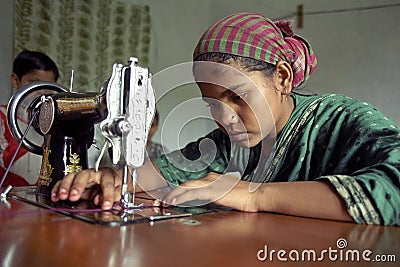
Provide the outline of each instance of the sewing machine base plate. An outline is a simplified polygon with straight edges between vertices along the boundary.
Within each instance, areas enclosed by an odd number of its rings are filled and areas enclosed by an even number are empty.
[[[147,203],[152,203],[150,199],[135,197],[135,204],[143,203],[143,206],[133,209],[126,210],[122,209],[118,206],[117,207],[107,211],[102,210],[97,207],[90,201],[81,200],[77,202],[63,201],[57,202],[53,202],[41,195],[36,194],[36,186],[29,186],[27,187],[15,187],[9,192],[8,197],[35,205],[49,210],[55,212],[90,223],[111,226],[120,226],[130,224],[148,222],[153,222],[158,220],[162,220],[176,218],[185,217],[207,213],[217,212],[215,208],[199,207],[185,208],[177,207],[159,208],[144,204]]]

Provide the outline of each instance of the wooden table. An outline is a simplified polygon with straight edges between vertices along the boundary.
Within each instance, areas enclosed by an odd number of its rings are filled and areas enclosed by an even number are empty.
[[[2,266],[31,266],[52,267],[73,266],[86,267],[117,266],[242,266],[325,266],[397,266],[400,261],[400,227],[369,226],[323,220],[311,219],[266,213],[248,213],[232,211],[222,211],[217,213],[194,216],[188,218],[172,219],[151,223],[143,223],[114,227],[92,224],[47,210],[21,201],[7,198],[7,202],[0,202],[0,257]],[[366,262],[361,257],[366,250],[371,250],[372,254],[367,256],[372,260],[377,255],[395,262]],[[312,251],[316,252],[316,258],[321,257],[322,250],[326,250],[323,255],[324,261],[312,261]],[[359,252],[360,262],[354,261],[349,252]],[[339,249],[336,242],[340,239],[348,244],[346,248]],[[334,254],[340,258],[340,250],[344,258],[333,261]],[[299,262],[293,259],[299,254]],[[349,261],[345,261],[347,251]],[[271,256],[272,249],[276,251]],[[288,262],[281,262],[286,258]]]

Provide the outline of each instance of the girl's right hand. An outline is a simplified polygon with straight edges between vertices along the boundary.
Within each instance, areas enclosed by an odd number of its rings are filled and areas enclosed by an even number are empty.
[[[111,209],[114,202],[120,200],[121,188],[122,181],[121,174],[110,168],[103,168],[97,171],[93,169],[84,170],[79,172],[70,173],[61,180],[56,183],[51,192],[51,200],[55,202],[62,200],[68,200],[74,202],[80,199],[93,200],[94,204],[106,210]]]

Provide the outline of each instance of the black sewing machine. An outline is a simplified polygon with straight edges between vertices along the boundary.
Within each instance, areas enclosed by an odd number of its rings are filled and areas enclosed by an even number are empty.
[[[150,80],[150,75],[147,68],[139,66],[136,58],[130,58],[129,65],[114,64],[111,76],[104,84],[98,93],[81,93],[69,91],[57,83],[40,82],[32,83],[21,89],[10,99],[8,107],[8,124],[13,137],[29,151],[43,156],[37,193],[48,197],[51,189],[57,181],[61,180],[66,174],[88,168],[87,155],[87,149],[92,145],[94,132],[94,125],[101,122],[100,127],[106,141],[106,145],[112,148],[112,163],[128,166],[134,169],[141,166],[144,161],[147,137],[155,109],[155,99]],[[44,137],[43,146],[39,146],[24,137],[18,121],[19,117],[24,117],[28,120],[32,120],[32,126],[36,132]]]
[[[155,220],[176,217],[189,216],[191,213],[179,212],[169,209],[158,211],[148,209],[135,202],[134,192],[128,192],[128,182],[135,182],[136,168],[143,165],[145,158],[147,138],[155,111],[155,99],[153,89],[151,85],[151,76],[147,68],[139,66],[136,58],[130,58],[128,65],[118,64],[113,65],[111,77],[106,81],[98,93],[80,93],[69,91],[59,84],[46,82],[38,82],[30,84],[18,91],[11,99],[8,106],[8,124],[13,137],[29,151],[43,156],[37,187],[16,188],[9,192],[9,196],[21,200],[66,214],[83,220],[102,224],[117,225],[146,220]],[[102,211],[83,201],[76,203],[63,202],[59,203],[53,203],[49,200],[51,188],[68,173],[81,171],[88,168],[88,148],[92,145],[95,123],[99,123],[102,134],[107,141],[101,151],[100,158],[108,148],[112,148],[112,162],[123,167],[123,181],[120,203],[110,213],[106,221],[99,215]],[[43,136],[43,145],[36,144],[28,138],[18,122],[19,118],[25,118],[39,135]],[[3,192],[1,197],[5,199],[7,192]],[[96,163],[97,170],[100,159]],[[129,173],[133,179],[128,179]]]
[[[99,122],[107,116],[106,100],[102,91],[99,95],[93,94],[85,94],[73,92],[69,92],[59,85],[54,83],[38,82],[29,85],[14,95],[9,104],[8,109],[8,124],[13,137],[18,141],[22,141],[23,146],[31,152],[42,155],[42,161],[38,184],[37,193],[47,197],[50,195],[50,191],[56,182],[63,178],[67,173],[80,171],[88,168],[87,155],[87,150],[92,144],[94,132],[94,124]],[[19,114],[27,112],[28,120],[33,119],[32,126],[37,133],[43,135],[44,142],[43,146],[39,146],[28,139],[23,137],[18,121]],[[25,105],[26,100],[37,94],[41,94],[27,105]]]

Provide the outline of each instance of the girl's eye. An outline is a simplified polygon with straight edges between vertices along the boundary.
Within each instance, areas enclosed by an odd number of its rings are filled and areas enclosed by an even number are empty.
[[[246,91],[245,93],[235,94],[233,97],[233,101],[237,102],[238,101],[244,100],[247,96],[247,95]]]
[[[209,108],[215,108],[217,104],[214,102],[206,102],[206,106]]]

